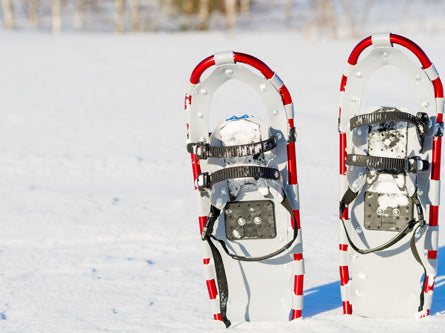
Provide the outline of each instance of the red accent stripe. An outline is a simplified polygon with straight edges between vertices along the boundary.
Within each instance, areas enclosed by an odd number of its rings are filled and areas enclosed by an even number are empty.
[[[265,63],[258,59],[250,55],[242,53],[234,52],[234,61],[237,62],[241,62],[252,66],[258,70],[264,75],[266,79],[270,79],[273,77],[274,73]]]
[[[299,261],[303,259],[303,254],[301,253],[294,253],[294,261]]]
[[[348,249],[348,245],[346,244],[339,244],[339,250],[341,251],[345,251],[345,253]]]
[[[298,183],[297,176],[296,154],[295,149],[295,142],[289,142],[287,146],[288,166],[288,183],[294,185]]]
[[[284,105],[292,104],[292,99],[290,94],[286,86],[284,84],[279,90],[280,96],[281,94],[282,100]]]
[[[437,115],[436,122],[439,123],[443,122],[443,113],[438,113]]]
[[[294,120],[292,119],[288,119],[288,124],[290,129],[291,128],[295,127],[294,124]]]
[[[203,228],[207,222],[207,216],[200,216],[199,218],[199,222],[200,234],[202,234]]]
[[[297,223],[297,229],[300,229],[301,227],[300,221],[300,217],[299,210],[293,210],[293,212],[295,219]],[[291,218],[292,226],[293,230],[295,228],[294,224],[294,220],[292,219]]]
[[[427,309],[427,315],[428,317],[430,313],[430,309]]]
[[[196,66],[191,75],[190,79],[190,83],[193,84],[197,84],[200,82],[200,78],[203,72],[207,69],[215,64],[214,56],[213,55],[208,57],[203,60]]]
[[[185,96],[185,102],[184,106],[185,110],[187,110],[187,106],[191,104],[191,100],[192,96],[187,94]]]
[[[209,294],[209,298],[212,300],[217,298],[218,293],[216,288],[215,279],[211,279],[213,280],[206,280],[206,284],[208,289]]]
[[[345,88],[347,83],[348,77],[347,77],[344,75],[343,74],[341,81],[340,87],[340,91],[345,91]]]
[[[437,259],[437,250],[429,250],[428,253],[428,259]]]
[[[351,53],[348,59],[348,63],[352,65],[356,65],[359,57],[362,51],[372,44],[372,40],[371,36],[369,36],[358,43]]]
[[[341,285],[342,286],[346,285],[349,281],[349,271],[348,266],[339,266],[340,271]]]
[[[343,313],[346,314],[352,314],[352,307],[349,301],[344,301],[343,304]]]
[[[302,310],[298,310],[292,309],[291,320],[294,320],[300,318],[302,315]]]
[[[214,314],[214,320],[221,321],[222,321],[222,317],[221,313],[216,313],[218,314]]]
[[[442,137],[434,137],[433,141],[432,156],[431,178],[433,180],[440,180],[440,174],[441,154],[441,145]]]
[[[203,264],[206,265],[208,265],[210,262],[210,258],[204,258],[203,260]]]
[[[346,207],[343,214],[343,218],[344,220],[348,220],[349,219],[349,215],[348,211],[349,213],[348,207]]]
[[[421,63],[423,67],[424,68],[428,68],[431,66],[431,62],[423,50],[415,43],[409,39],[405,37],[398,35],[394,34],[390,34],[390,39],[391,43],[395,43],[405,47],[415,54]]]
[[[426,279],[425,287],[424,292],[426,293],[433,292],[434,288],[435,281],[434,280],[432,284],[430,287],[429,282],[430,276],[427,276]]]
[[[295,275],[294,286],[294,291],[295,295],[299,296],[303,295],[303,287],[304,275]]]
[[[195,184],[195,189],[197,189],[196,184],[196,180],[199,174],[200,173],[201,173],[200,163],[198,159],[195,154],[191,154],[192,165],[193,175]]]
[[[438,224],[438,218],[439,208],[438,206],[430,205],[429,220],[429,226],[437,226]]]
[[[340,174],[342,175],[346,175],[346,165],[345,163],[347,154],[346,151],[346,133],[340,133]]]
[[[441,81],[440,78],[436,78],[436,79],[432,81],[434,88],[435,92],[435,96],[436,98],[440,98],[444,97],[444,95],[443,86]]]

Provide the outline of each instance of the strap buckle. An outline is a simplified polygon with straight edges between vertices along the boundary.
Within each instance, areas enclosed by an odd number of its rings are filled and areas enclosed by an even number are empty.
[[[421,126],[418,126],[418,130],[419,130],[423,131],[420,133],[423,135],[429,134],[428,126],[429,122],[429,117],[427,113],[423,112],[417,112],[416,117],[417,120]]]
[[[288,142],[296,142],[296,139],[297,135],[295,127],[291,127],[293,128],[289,128],[288,135]]]
[[[210,148],[210,144],[209,144],[205,142],[199,142],[197,143],[188,143],[186,147],[188,152],[195,155],[199,159],[207,159]]]
[[[442,137],[444,132],[444,123],[442,122],[438,123],[437,121],[435,124],[434,131],[433,135],[436,137]]]
[[[201,191],[206,191],[204,190],[210,187],[210,176],[208,172],[203,172],[205,173],[199,173],[196,180],[196,184],[200,192]]]
[[[405,171],[408,173],[412,173],[416,174],[419,171],[423,171],[428,170],[429,166],[429,165],[428,161],[424,160],[417,156],[413,156],[405,159]]]

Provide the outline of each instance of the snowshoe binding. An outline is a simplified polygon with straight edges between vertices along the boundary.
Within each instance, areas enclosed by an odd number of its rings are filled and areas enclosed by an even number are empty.
[[[281,80],[267,65],[250,55],[234,52],[222,52],[204,59],[194,70],[190,78],[190,85],[185,98],[185,107],[187,119],[187,150],[191,155],[196,195],[198,203],[200,230],[204,253],[203,260],[207,286],[215,320],[222,320],[227,328],[231,322],[289,320],[300,317],[303,303],[303,273],[302,242],[299,217],[299,204],[295,152],[295,131],[293,119],[293,104],[289,93]],[[264,123],[246,115],[232,117],[223,122],[209,133],[209,108],[215,91],[228,80],[239,80],[254,89],[266,106],[269,123]],[[201,82],[202,74],[214,65],[213,70]]]
[[[361,41],[351,53],[341,83],[341,96],[339,121],[340,143],[340,202],[339,247],[341,290],[344,313],[383,318],[404,318],[428,316],[431,307],[434,281],[437,270],[438,216],[440,176],[441,142],[443,130],[443,88],[437,71],[420,47],[407,38],[393,34],[383,33],[371,36]],[[372,74],[387,64],[404,72],[416,91],[416,110],[410,110],[399,106],[377,107],[363,112],[362,100],[364,88]],[[361,54],[368,46],[372,46],[371,52],[358,61]],[[420,63],[420,66],[410,59],[414,55]]]

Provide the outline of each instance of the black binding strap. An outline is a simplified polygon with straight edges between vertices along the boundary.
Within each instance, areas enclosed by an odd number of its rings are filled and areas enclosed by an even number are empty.
[[[423,212],[420,202],[416,193],[411,198],[417,209],[418,216],[418,220],[412,220],[395,236],[383,244],[371,249],[361,249],[356,246],[352,241],[347,230],[343,215],[346,208],[357,196],[359,192],[353,192],[348,186],[348,189],[345,193],[340,203],[340,218],[348,241],[353,249],[357,252],[361,254],[366,254],[384,250],[390,247],[395,244],[408,234],[411,230],[412,231],[417,223],[423,227],[425,223],[424,219]]]
[[[428,123],[429,125],[429,118],[428,114],[423,112],[419,112],[415,115],[409,113],[403,112],[395,108],[384,107],[374,112],[355,116],[350,119],[350,129],[352,130],[357,127],[379,123],[400,121],[410,123],[415,125],[419,140],[423,151],[424,139],[425,135],[429,134]]]
[[[241,256],[230,253],[224,241],[213,236],[213,226],[220,214],[220,210],[212,205],[210,213],[208,217],[207,222],[203,229],[201,236],[202,240],[208,240],[212,239],[219,242],[227,255],[236,260],[243,261],[260,261],[264,260],[269,259],[276,256],[291,247],[292,243],[294,242],[298,235],[297,221],[293,213],[291,205],[287,197],[286,196],[281,204],[289,212],[294,223],[294,231],[292,240],[290,241],[281,248],[271,253],[262,256],[256,257],[251,257]]]
[[[278,169],[259,166],[236,166],[222,169],[210,174],[208,172],[200,173],[197,178],[197,186],[201,191],[212,186],[217,183],[225,180],[239,178],[249,178],[251,177],[256,179],[263,178],[268,179],[272,179],[276,180],[280,178],[280,174]]]
[[[258,257],[250,257],[240,256],[230,253],[224,241],[215,237],[212,233],[214,225],[220,214],[221,210],[212,205],[205,225],[201,235],[202,240],[208,241],[214,260],[219,294],[221,316],[226,327],[230,327],[231,323],[227,316],[228,289],[228,285],[223,262],[221,255],[219,251],[213,242],[212,239],[218,242],[221,246],[226,254],[233,259],[241,261],[262,261],[276,256],[291,247],[291,246],[298,236],[298,225],[292,210],[291,203],[286,196],[281,204],[282,204],[290,214],[294,223],[294,231],[292,240],[279,249],[266,255]]]
[[[429,166],[429,162],[427,160],[423,160],[416,156],[405,158],[393,158],[374,156],[352,154],[348,154],[346,158],[346,165],[356,166],[363,167],[372,168],[382,170],[389,172],[404,173],[416,173],[420,171],[428,170]]]
[[[421,259],[416,246],[415,243],[415,236],[418,230],[424,226],[421,223],[413,232],[413,234],[410,241],[410,247],[413,255],[417,262],[422,266],[424,273],[423,283],[422,288],[420,295],[420,303],[418,308],[418,312],[420,312],[423,310],[424,302],[424,294],[427,278],[427,273],[426,268]]]
[[[423,112],[419,112],[415,115],[409,113],[403,112],[397,109],[393,109],[393,111],[386,110],[389,108],[383,108],[379,110],[380,111],[355,116],[350,119],[350,130],[361,126],[375,124],[379,123],[399,121],[411,123],[415,125],[418,129],[419,133],[424,135],[429,133],[428,128],[429,119],[428,114]]]
[[[415,236],[418,230],[424,227],[425,223],[422,206],[416,192],[411,198],[417,210],[418,220],[412,219],[403,230],[398,233],[397,235],[381,245],[370,249],[361,249],[356,246],[351,239],[347,230],[343,216],[345,209],[357,196],[359,192],[354,192],[348,187],[340,203],[340,217],[348,242],[355,251],[361,254],[367,254],[387,249],[398,242],[405,237],[408,233],[412,231],[412,235],[410,241],[410,248],[413,255],[416,260],[423,268],[424,274],[423,284],[420,295],[420,303],[418,308],[418,312],[423,311],[424,301],[424,293],[427,277],[427,273],[426,268],[421,259],[415,244]],[[414,230],[417,223],[418,225]]]
[[[189,143],[186,147],[188,152],[196,155],[198,159],[206,159],[210,157],[215,158],[229,158],[249,156],[254,156],[254,158],[265,152],[269,151],[273,149],[277,146],[277,142],[275,137],[272,137],[266,140],[254,143],[245,144],[241,145],[227,146],[213,146],[208,143],[203,142],[193,143]]]

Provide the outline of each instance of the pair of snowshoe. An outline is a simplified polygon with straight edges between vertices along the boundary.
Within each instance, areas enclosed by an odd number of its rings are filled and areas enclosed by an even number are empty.
[[[361,41],[351,53],[342,81],[339,124],[340,140],[340,282],[344,313],[373,317],[422,317],[429,314],[437,265],[438,217],[443,100],[443,88],[437,72],[420,47],[404,37],[392,34],[376,34]],[[206,282],[215,320],[222,320],[227,328],[232,322],[297,320],[302,315],[304,270],[295,146],[294,110],[290,94],[280,78],[263,62],[249,55],[235,52],[222,52],[204,59],[192,73],[185,99],[187,122],[187,150],[191,155],[195,189],[198,205],[200,230],[203,247]],[[392,65],[406,73],[416,89],[418,104],[416,111],[398,107],[377,107],[364,113],[361,108],[364,87],[372,74],[384,65]],[[246,115],[227,119],[210,132],[209,125],[209,110],[214,92],[229,80],[240,80],[257,92],[266,109],[267,123]],[[396,44],[406,48],[419,59],[421,66],[413,62]],[[358,58],[369,45],[373,50],[358,63]],[[203,73],[212,67],[213,71],[202,79]]]

